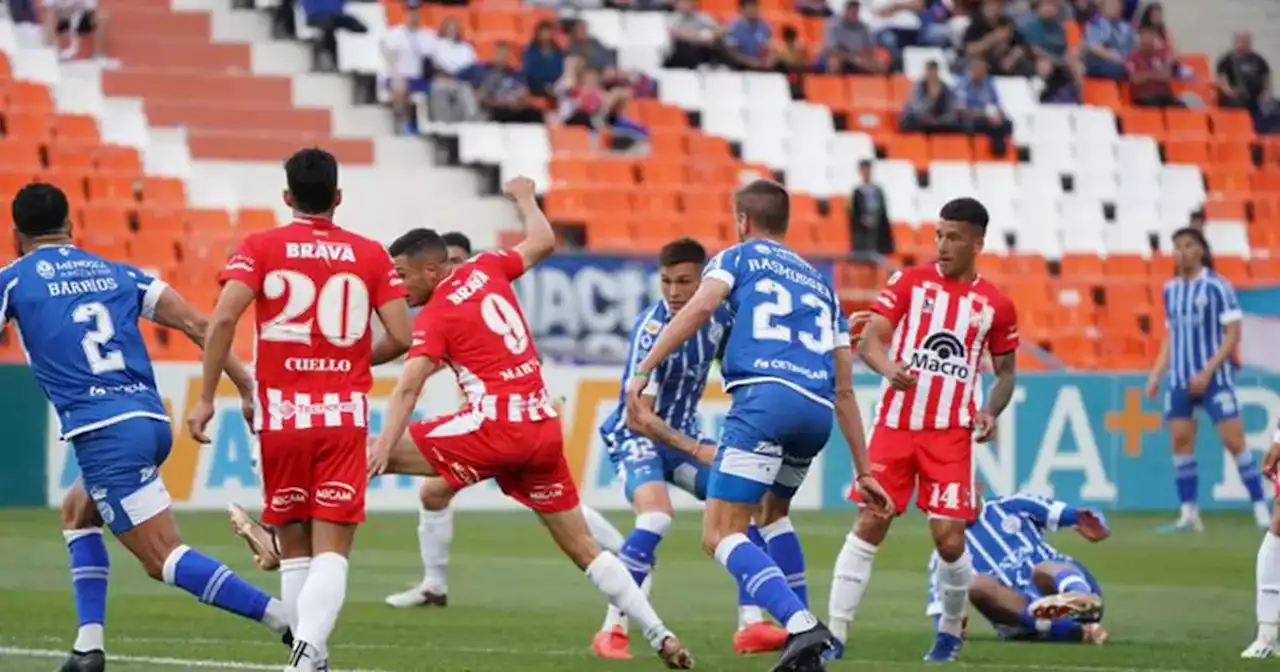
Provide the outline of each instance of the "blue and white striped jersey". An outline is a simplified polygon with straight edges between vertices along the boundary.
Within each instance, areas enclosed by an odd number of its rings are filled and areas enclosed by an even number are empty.
[[[1051,560],[1068,562],[1072,559],[1053,548],[1044,537],[1045,532],[1057,531],[1060,523],[1075,520],[1076,510],[1065,502],[1050,500],[1030,494],[1020,493],[983,502],[982,511],[966,531],[966,543],[972,558],[975,573],[990,575],[1003,585],[1023,593],[1031,586],[1032,571],[1037,564]],[[928,616],[940,614],[941,607],[933,579],[939,559],[935,551],[929,558]]]
[[[1224,341],[1225,326],[1241,320],[1243,315],[1234,290],[1227,280],[1208,268],[1192,279],[1174,278],[1166,283],[1163,293],[1170,358],[1169,387],[1176,389],[1185,389],[1193,377],[1201,371]],[[1235,363],[1229,358],[1215,373],[1211,384],[1216,387],[1232,387]]]
[[[731,290],[726,303],[731,307],[734,322],[726,341],[722,369],[726,390],[742,385],[766,382],[780,383],[827,407],[834,407],[834,348],[850,346],[848,327],[837,296],[828,278],[800,256],[779,242],[768,240],[753,240],[738,244],[716,255],[704,271],[704,277],[727,283]]]
[[[0,324],[14,321],[34,375],[57,412],[64,439],[132,418],[143,417],[170,422],[156,387],[152,364],[138,324],[139,318],[151,318],[166,284],[129,265],[109,261],[70,245],[40,247],[0,270]]]
[[[729,325],[730,311],[722,305],[693,337],[688,340],[655,369],[645,392],[653,391],[655,398],[654,412],[678,431],[697,438],[700,434],[697,409],[704,392],[712,363],[719,355],[724,334]],[[665,301],[660,301],[642,312],[632,330],[629,354],[622,378],[624,383],[629,380],[635,367],[644,360],[672,315]],[[618,405],[598,430],[611,451],[636,434],[625,426],[625,390],[620,394]]]

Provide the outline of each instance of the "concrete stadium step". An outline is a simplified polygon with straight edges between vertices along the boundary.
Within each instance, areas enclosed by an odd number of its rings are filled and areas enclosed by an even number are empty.
[[[331,112],[325,109],[284,107],[266,107],[253,104],[252,100],[245,104],[222,104],[210,101],[149,100],[145,104],[145,109],[149,122],[154,125],[183,125],[193,129],[217,131],[301,133],[325,136],[333,132]]]
[[[210,14],[203,12],[175,12],[167,8],[133,7],[119,7],[112,10],[109,31],[112,41],[117,44],[128,39],[142,37],[194,40],[198,43],[207,43],[212,33],[212,20]]]
[[[172,68],[216,72],[249,73],[252,59],[252,48],[247,44],[225,44],[203,43],[198,40],[171,39],[167,37],[160,39],[145,39],[139,36],[113,37],[108,46],[109,53],[127,68]]]
[[[126,68],[119,70],[106,70],[102,74],[103,90],[107,96],[125,96],[156,100],[190,101],[194,100],[219,101],[275,107],[292,106],[292,81],[286,77],[261,77],[244,74],[213,73],[186,69]]]
[[[195,128],[189,128],[188,140],[192,156],[198,159],[245,161],[281,162],[298,149],[311,146],[320,147],[330,152],[343,164],[356,165],[372,165],[375,159],[374,143],[367,139],[334,138],[324,134],[247,131],[231,131]]]

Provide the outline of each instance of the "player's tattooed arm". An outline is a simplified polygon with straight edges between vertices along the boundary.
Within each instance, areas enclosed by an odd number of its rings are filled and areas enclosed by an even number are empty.
[[[427,380],[438,369],[438,364],[429,357],[421,356],[408,359],[388,401],[382,434],[375,441],[369,455],[369,470],[372,475],[379,475],[385,471],[389,458],[391,448],[399,441],[407,429],[415,405]]]
[[[209,320],[196,310],[173,287],[168,287],[161,294],[155,305],[152,321],[167,328],[177,330],[198,346],[203,348]],[[242,396],[251,396],[253,389],[253,379],[247,368],[234,355],[228,355],[224,370]]]
[[[713,451],[707,451],[697,439],[678,431],[653,411],[656,397],[645,394],[640,397],[640,403],[634,406],[635,413],[627,412],[627,424],[630,429],[657,443],[672,447],[693,457],[701,462],[709,463],[710,457],[715,456]],[[701,454],[711,452],[711,456]]]
[[[1016,351],[992,356],[993,371],[996,379],[990,390],[982,411],[994,418],[999,416],[1007,407],[1011,400],[1016,387]]]

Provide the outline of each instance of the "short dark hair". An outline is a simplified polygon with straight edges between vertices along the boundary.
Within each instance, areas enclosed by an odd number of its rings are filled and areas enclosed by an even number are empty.
[[[294,153],[285,163],[287,186],[293,200],[293,207],[300,212],[307,214],[321,214],[332,210],[336,203],[338,184],[338,164],[333,155],[321,148],[307,148]]]
[[[417,228],[409,231],[399,237],[389,246],[388,251],[392,257],[406,256],[411,257],[429,253],[440,260],[447,257],[446,243],[440,235],[433,230],[424,228]]]
[[[869,159],[863,159],[858,162],[858,169],[865,169],[870,170],[873,166],[873,162]]]
[[[987,209],[977,199],[966,197],[952,199],[942,207],[939,214],[940,219],[948,221],[955,221],[964,222],[975,227],[985,234],[989,221],[989,215]]]
[[[1203,252],[1202,262],[1205,267],[1211,269],[1213,268],[1212,252],[1211,247],[1207,239],[1202,230],[1189,226],[1176,229],[1171,236],[1170,240],[1175,241],[1182,237],[1190,237],[1202,248]]]
[[[685,237],[673,241],[665,245],[659,253],[659,263],[662,268],[684,263],[694,263],[700,266],[706,263],[707,257],[707,252],[703,245],[693,239]]]
[[[455,231],[444,233],[441,237],[445,245],[462,248],[469,257],[472,253],[472,249],[471,242],[467,236],[460,232]]]
[[[11,213],[16,228],[22,235],[30,237],[43,236],[59,232],[65,229],[68,223],[69,207],[65,194],[56,186],[41,182],[33,182],[23,187],[15,196],[11,204]]]
[[[739,189],[735,195],[735,204],[738,212],[749,217],[754,226],[767,233],[774,234],[786,234],[789,221],[789,195],[783,186],[771,180],[757,179]]]

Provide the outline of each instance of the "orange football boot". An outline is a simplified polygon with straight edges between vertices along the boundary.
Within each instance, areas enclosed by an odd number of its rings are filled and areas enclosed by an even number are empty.
[[[787,632],[779,626],[767,621],[762,621],[751,624],[735,633],[733,643],[735,653],[745,655],[779,651],[784,647],[787,637]]]
[[[629,634],[619,626],[614,626],[611,630],[597,632],[591,643],[591,650],[597,657],[608,660],[631,660],[632,656],[629,650]]]

